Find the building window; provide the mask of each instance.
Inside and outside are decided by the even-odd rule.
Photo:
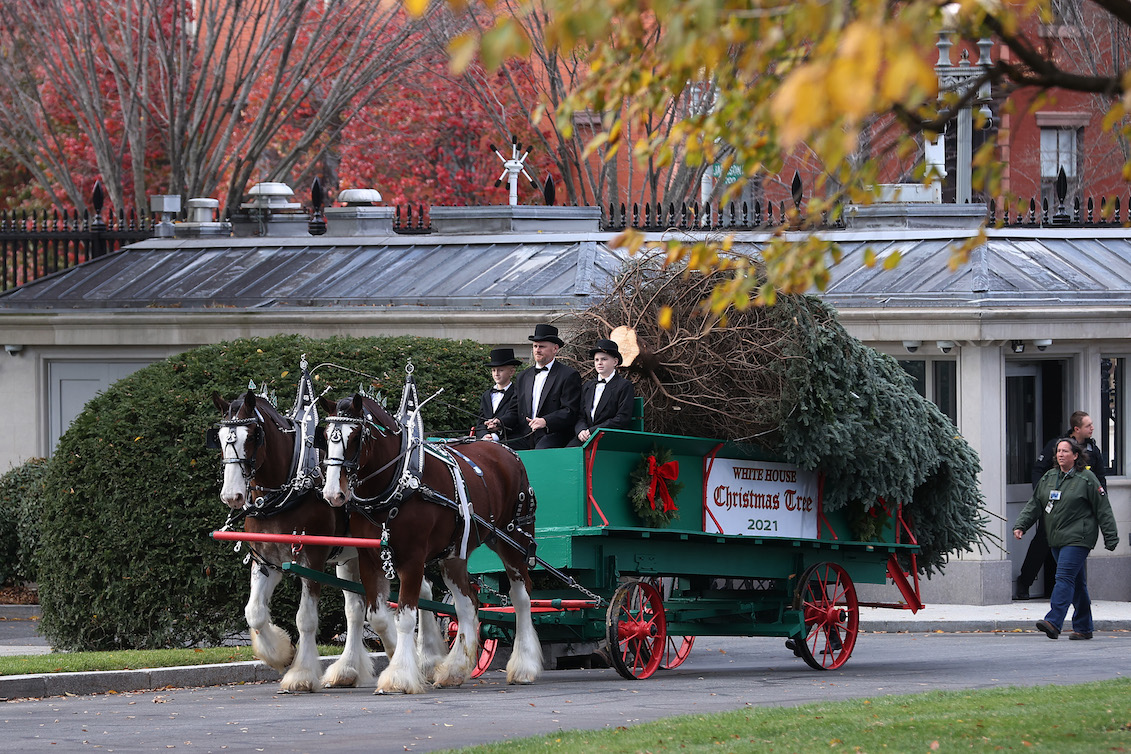
[[[1065,208],[1071,210],[1074,200],[1080,196],[1083,168],[1083,127],[1043,127],[1040,131],[1040,154],[1041,192],[1042,200],[1047,201],[1050,211],[1055,211],[1059,205],[1056,189],[1057,180],[1062,168],[1067,180],[1067,192],[1064,199]]]
[[[1101,360],[1101,417],[1097,424],[1096,438],[1108,459],[1108,468],[1105,473],[1110,476],[1123,475],[1125,466],[1125,437],[1127,421],[1125,404],[1126,386],[1126,358],[1106,357]]]
[[[933,373],[932,400],[947,417],[957,426],[957,362],[952,360],[934,360],[932,364]]]
[[[918,393],[932,401],[957,427],[957,368],[955,360],[933,359],[899,360],[899,364],[911,377]]]

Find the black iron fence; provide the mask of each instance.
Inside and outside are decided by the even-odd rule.
[[[154,236],[154,219],[149,216],[138,217],[133,212],[103,219],[98,213],[92,218],[86,210],[80,215],[77,210],[72,213],[55,211],[36,213],[14,212],[0,213],[0,291],[16,287],[36,279],[118,250],[121,246]]]
[[[0,291],[11,289],[39,278],[102,256],[117,250],[123,245],[155,236],[155,218],[144,214],[140,217],[133,211],[103,218],[104,197],[100,183],[96,183],[92,194],[93,218],[87,210],[39,212],[0,212]]]
[[[0,292],[113,252],[130,243],[156,236],[157,217],[149,213],[123,212],[103,218],[101,186],[96,184],[92,197],[94,212],[0,212]],[[824,216],[815,225],[806,215],[800,178],[795,176],[789,200],[711,206],[686,203],[601,207],[600,228],[605,231],[642,230],[729,231],[775,229],[787,226],[833,229],[844,227],[843,219]],[[1048,201],[1021,203],[990,199],[986,204],[988,225],[995,227],[1107,227],[1131,225],[1131,198],[1121,206],[1119,197],[1071,201],[1066,207],[1064,185],[1058,185],[1057,199],[1051,208]],[[433,231],[427,206],[397,206],[392,230],[401,235],[424,235]]]

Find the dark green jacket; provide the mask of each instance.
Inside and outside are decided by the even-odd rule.
[[[1066,476],[1055,466],[1042,476],[1030,499],[1019,516],[1013,528],[1025,531],[1043,515],[1049,544],[1053,547],[1078,546],[1094,548],[1102,531],[1106,549],[1114,550],[1119,541],[1114,517],[1107,496],[1099,493],[1100,483],[1091,470],[1070,471]],[[1059,488],[1060,500],[1053,501],[1052,510],[1045,513],[1052,492]]]

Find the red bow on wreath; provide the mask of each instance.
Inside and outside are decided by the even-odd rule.
[[[648,458],[651,481],[647,497],[652,509],[656,509],[655,497],[658,490],[663,503],[663,512],[677,511],[676,506],[667,488],[666,481],[673,481],[677,479],[679,471],[678,461],[671,461],[662,464],[658,463],[655,456],[649,456]]]

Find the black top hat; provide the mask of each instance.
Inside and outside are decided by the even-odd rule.
[[[489,367],[497,367],[511,365],[517,366],[523,362],[515,357],[513,348],[497,348],[490,351],[490,360],[488,364]]]
[[[534,335],[530,336],[529,340],[535,342],[549,342],[554,343],[560,347],[565,345],[558,335],[558,329],[552,325],[546,324],[536,324]]]
[[[612,340],[604,339],[598,339],[594,348],[590,349],[590,359],[598,353],[605,353],[617,359],[618,365],[623,362],[623,358],[619,351],[618,344]]]

